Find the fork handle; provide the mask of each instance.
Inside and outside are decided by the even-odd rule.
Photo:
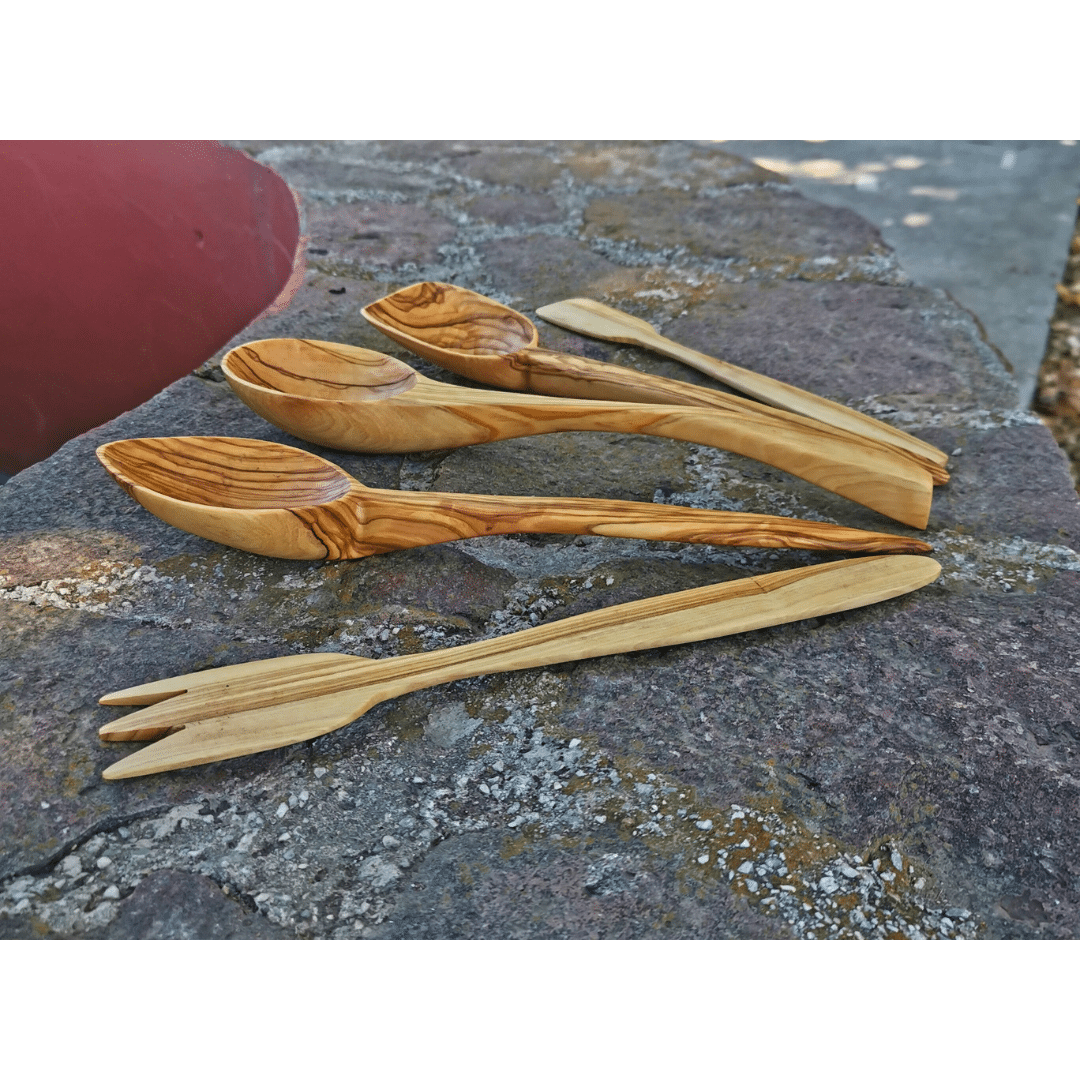
[[[934,581],[940,574],[940,564],[926,556],[892,555],[849,560],[801,568],[693,589],[605,608],[500,637],[450,648],[380,661],[379,682],[385,682],[386,690],[377,700],[464,678],[698,641],[786,623],[860,607],[913,591]]]

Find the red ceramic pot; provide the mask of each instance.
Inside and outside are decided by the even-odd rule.
[[[67,440],[143,402],[172,381],[196,368],[272,303],[290,278],[297,253],[299,222],[294,197],[280,176],[236,150],[214,142],[124,142],[0,142],[0,232],[4,250],[0,311],[0,470],[12,473],[50,454]]]

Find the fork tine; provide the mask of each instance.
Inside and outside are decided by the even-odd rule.
[[[207,687],[226,687],[232,679],[282,672],[299,673],[326,667],[331,661],[348,654],[307,653],[243,663],[196,672],[143,684],[108,693],[99,699],[99,705],[151,705],[191,690]]]
[[[109,766],[102,775],[105,780],[121,779],[177,769],[277,748],[317,737],[351,723],[381,698],[375,691],[346,690],[307,699],[287,702],[191,722],[181,729]]]
[[[200,704],[206,705],[206,695],[190,695],[183,691],[178,694],[102,725],[98,731],[99,738],[108,741],[148,741],[205,718],[206,710],[200,710]]]

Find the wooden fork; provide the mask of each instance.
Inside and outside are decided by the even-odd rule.
[[[98,732],[103,740],[145,740],[167,736],[105,769],[103,778],[113,780],[177,769],[276,748],[317,737],[347,725],[384,700],[425,687],[468,677],[708,639],[860,607],[921,588],[938,578],[940,565],[926,556],[890,555],[833,562],[708,586],[614,606],[498,637],[451,648],[378,660],[322,653],[274,658],[165,679],[104,695],[100,704],[150,706],[104,725]]]

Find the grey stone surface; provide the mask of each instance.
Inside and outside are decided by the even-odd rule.
[[[391,352],[438,379],[462,381],[388,343],[359,316],[363,303],[426,276],[474,287],[529,313],[554,299],[589,294],[649,319],[668,334],[880,415],[950,451],[954,479],[937,493],[927,534],[945,573],[924,591],[870,608],[710,642],[469,680],[387,701],[347,728],[297,747],[111,785],[99,773],[126,750],[97,740],[97,728],[120,711],[95,704],[104,692],[185,671],[314,649],[381,657],[475,640],[626,600],[819,560],[811,554],[554,536],[489,537],[330,565],[262,559],[186,535],[142,511],[102,471],[92,451],[110,438],[218,432],[303,445],[254,416],[232,395],[214,363],[9,481],[0,498],[0,937],[1070,937],[1080,927],[1076,676],[1080,515],[1063,458],[1041,423],[1013,406],[1015,385],[969,315],[935,290],[911,284],[875,229],[852,214],[805,199],[779,178],[708,144],[385,144],[252,144],[303,194],[312,249],[306,282],[288,310],[252,325],[240,339],[284,335],[338,340]],[[588,433],[546,436],[430,454],[365,456],[319,450],[369,485],[433,490],[607,496],[804,516],[877,529],[893,526],[871,512],[737,455],[659,439]],[[541,324],[541,343],[705,384],[706,377],[643,351],[593,341]]]
[[[1046,349],[1048,326],[1055,304],[1054,285],[1061,280],[1080,195],[1080,148],[1075,141],[1004,140],[828,141],[764,140],[726,142],[722,147],[751,158],[787,163],[791,182],[810,198],[855,211],[878,227],[916,283],[942,289],[979,319],[989,338],[1013,366],[1017,380],[1017,404],[1026,408],[1032,403],[1037,373]]]

